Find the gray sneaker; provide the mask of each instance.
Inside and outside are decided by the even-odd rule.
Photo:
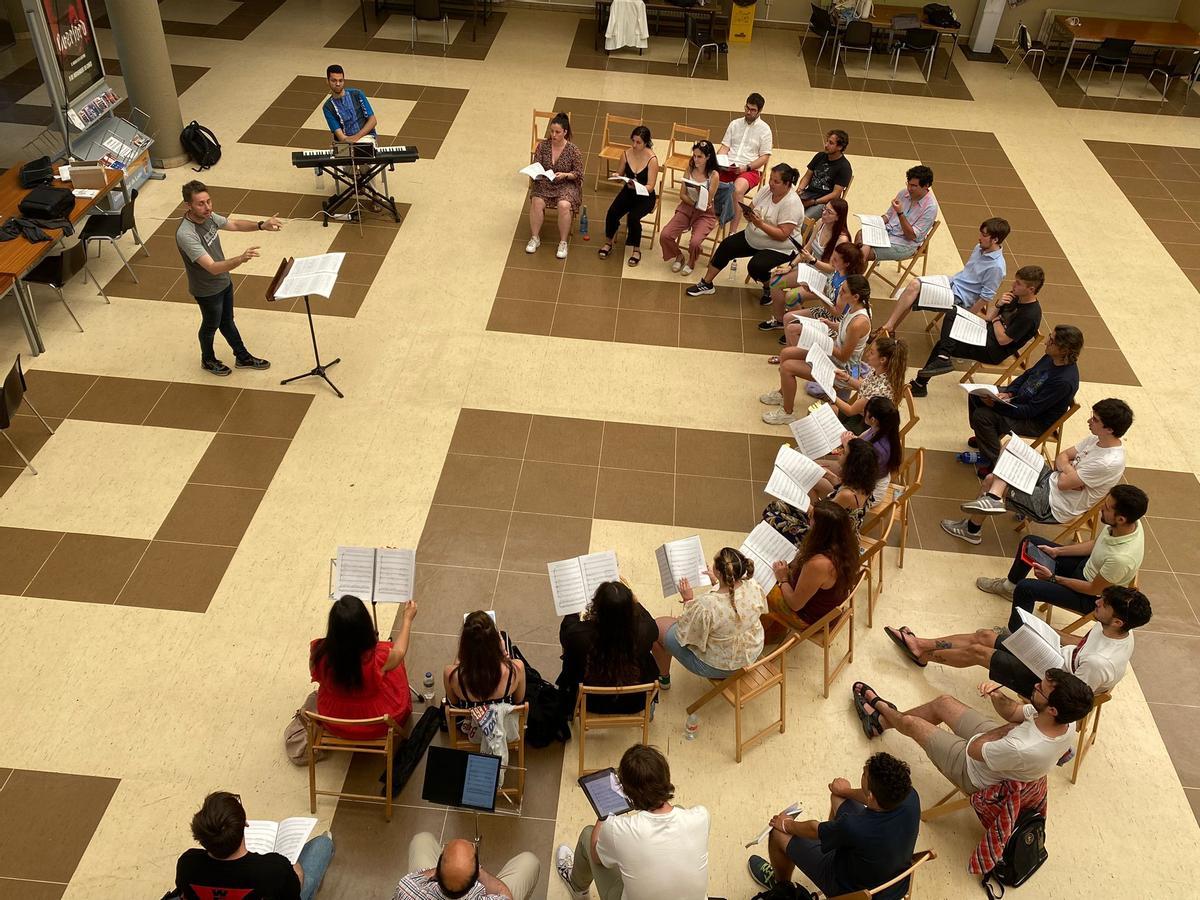
[[[1014,587],[1006,578],[999,578],[979,577],[976,581],[976,587],[981,591],[996,595],[1009,600],[1013,599]]]
[[[941,527],[945,532],[966,542],[974,545],[978,545],[982,543],[982,537],[981,533],[973,534],[967,530],[968,519],[959,520],[945,519],[940,522]]]
[[[978,513],[986,515],[998,515],[1006,512],[1006,507],[1004,501],[986,493],[971,501],[961,504],[960,508],[966,512]]]
[[[780,390],[775,390],[770,392],[760,395],[759,402],[765,405],[777,406],[781,406],[783,402],[783,397]]]

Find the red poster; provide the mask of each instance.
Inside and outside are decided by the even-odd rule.
[[[104,76],[90,16],[85,0],[41,0],[51,42],[62,78],[68,103],[73,101]]]

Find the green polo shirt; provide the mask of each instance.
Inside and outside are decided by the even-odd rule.
[[[1090,581],[1098,574],[1111,584],[1123,586],[1128,586],[1133,580],[1143,561],[1144,549],[1144,532],[1139,521],[1135,528],[1130,534],[1118,537],[1113,535],[1109,526],[1103,527],[1097,536],[1091,553],[1083,570],[1083,578]]]

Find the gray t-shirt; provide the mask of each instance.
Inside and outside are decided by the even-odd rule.
[[[225,260],[219,237],[219,229],[227,223],[227,218],[213,212],[204,223],[198,224],[185,217],[181,220],[176,232],[176,242],[185,266],[190,293],[195,297],[209,297],[221,293],[232,284],[229,273],[211,274],[198,264],[197,260],[207,253],[215,262]]]

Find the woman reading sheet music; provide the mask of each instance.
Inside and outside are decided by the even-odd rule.
[[[626,245],[632,251],[627,263],[632,268],[641,262],[642,219],[654,209],[658,179],[659,163],[653,149],[651,132],[645,125],[637,125],[630,135],[631,146],[622,153],[618,175],[609,180],[619,178],[625,180],[610,205],[605,218],[605,241],[597,253],[603,259],[610,255],[622,218],[626,224]],[[642,195],[634,185],[639,185],[647,192]]]
[[[796,314],[785,318],[784,336],[780,340],[781,344],[793,346],[797,343],[801,327],[798,322],[797,317],[835,322],[839,321],[841,314],[837,307],[837,299],[842,285],[850,275],[862,275],[866,269],[861,251],[854,244],[842,243],[837,246],[832,255],[832,271],[824,288],[820,291],[804,282],[784,293],[783,303],[787,310]],[[800,310],[807,303],[809,308]],[[760,324],[760,330],[768,330]]]
[[[870,371],[858,377],[841,369],[835,371],[835,383],[839,388],[849,388],[856,392],[853,399],[847,400],[836,396],[832,401],[841,420],[849,431],[859,435],[866,427],[864,412],[868,401],[875,397],[883,397],[898,405],[903,395],[907,366],[907,343],[903,340],[879,333],[865,348],[862,360]]]
[[[880,469],[876,452],[871,444],[846,432],[839,457],[826,457],[822,462],[837,459],[837,475],[827,471],[827,477],[820,479],[809,494],[814,506],[823,499],[846,509],[849,514],[856,534],[860,529],[873,502],[873,496],[878,484]],[[809,512],[803,511],[781,500],[774,499],[764,508],[762,519],[794,543],[799,544],[810,530],[812,519]]]
[[[774,620],[775,627],[770,629],[769,639],[778,636],[780,625],[800,632],[843,603],[854,585],[860,565],[859,541],[849,513],[844,507],[830,501],[820,501],[813,506],[811,527],[793,560],[789,563],[775,562],[774,569],[778,583],[768,596],[769,619]]]
[[[474,611],[464,620],[455,663],[444,668],[443,679],[446,699],[449,705],[465,709],[500,702],[519,704],[524,702],[526,683],[524,665],[520,660],[511,659],[493,620],[485,611]]]
[[[406,602],[394,641],[380,641],[366,606],[359,598],[347,595],[334,602],[329,613],[326,637],[312,640],[310,651],[310,672],[313,681],[318,683],[317,712],[321,715],[345,719],[366,719],[389,715],[401,726],[406,725],[412,713],[412,700],[404,661],[409,645],[412,623],[417,611],[417,602]],[[329,726],[329,732],[348,739],[373,739],[383,737],[387,730],[385,726]]]
[[[576,145],[571,142],[572,133],[568,116],[560,112],[552,119],[548,128],[548,137],[539,142],[534,153],[534,161],[554,173],[553,181],[540,177],[533,180],[529,216],[531,236],[526,246],[526,253],[535,253],[541,242],[540,234],[547,206],[557,208],[559,240],[556,255],[558,259],[566,259],[571,224],[582,204],[583,157]]]
[[[715,208],[716,195],[720,180],[715,148],[710,141],[703,140],[693,143],[691,157],[680,190],[680,202],[672,218],[662,229],[659,239],[664,261],[672,261],[671,271],[686,276],[691,274],[702,250],[704,241],[718,223]],[[680,247],[679,239],[685,231],[691,231],[686,258]],[[700,204],[701,188],[695,185],[703,185],[706,192],[706,204]]]
[[[892,401],[883,397],[875,397],[866,403],[864,416],[867,426],[860,438],[871,447],[877,457],[878,481],[869,491],[875,503],[882,500],[892,477],[898,472],[903,460],[903,450],[899,436],[900,418],[898,410]],[[818,487],[829,486],[844,479],[844,454],[838,454],[820,460],[828,476],[818,483]],[[846,436],[852,434],[847,430]]]

